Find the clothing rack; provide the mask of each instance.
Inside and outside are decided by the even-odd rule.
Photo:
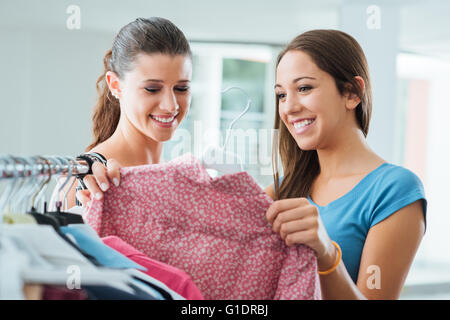
[[[40,287],[42,294],[38,298],[54,299],[55,290],[59,299],[65,299],[71,286],[80,285],[79,290],[73,290],[79,299],[96,299],[185,300],[185,298],[148,273],[154,263],[148,263],[148,269],[103,242],[92,227],[85,223],[81,215],[67,210],[67,194],[77,180],[92,172],[92,164],[96,161],[92,155],[84,154],[75,158],[62,156],[40,156],[24,157],[0,154],[0,299],[26,299],[25,287]],[[175,272],[167,270],[166,277],[180,277]],[[47,192],[49,184],[53,193],[49,201]],[[51,180],[56,180],[56,188],[52,185]],[[185,283],[182,278],[179,283]]]
[[[43,176],[55,176],[53,175],[65,176],[69,175],[74,176],[78,176],[88,174],[91,170],[91,165],[85,160],[79,158],[56,156],[43,156],[21,157],[9,155],[0,155],[0,180],[7,179],[21,178]]]
[[[44,193],[51,179],[56,177],[57,181],[57,192],[53,194],[50,200],[50,208],[62,207],[67,210],[67,194],[63,188],[72,180],[72,186],[76,179],[81,180],[85,175],[93,173],[91,169],[93,162],[89,157],[82,155],[75,158],[66,156],[35,156],[25,157],[9,155],[0,155],[0,183],[7,186],[0,194],[0,211],[7,207],[8,203],[13,205],[18,210],[29,210],[28,204],[30,200],[33,208],[39,206],[40,201],[46,209],[46,203]],[[55,198],[62,192],[64,196],[62,203]],[[22,191],[19,196],[18,191]],[[0,212],[0,217],[2,216],[2,212]]]

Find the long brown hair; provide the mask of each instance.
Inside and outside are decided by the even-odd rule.
[[[320,69],[328,73],[334,78],[338,91],[342,94],[349,92],[356,94],[361,100],[355,110],[355,115],[360,128],[367,137],[372,108],[372,100],[371,87],[368,66],[363,50],[355,39],[346,33],[336,30],[313,30],[304,33],[293,39],[279,55],[276,67],[287,52],[293,50],[299,50],[308,54]],[[320,167],[316,150],[301,150],[281,119],[279,115],[279,102],[276,98],[276,110],[274,128],[278,135],[274,136],[272,152],[275,194],[276,199],[280,199],[309,196],[312,184],[320,171]],[[278,153],[281,159],[284,173],[281,186],[279,180]],[[355,76],[361,76],[365,83],[365,90],[361,88],[355,80]]]
[[[149,54],[158,53],[173,55],[185,55],[192,57],[190,46],[186,38],[180,29],[167,19],[157,17],[153,17],[148,19],[139,18],[123,27],[116,36],[111,49],[106,52],[103,60],[104,70],[97,80],[96,85],[98,96],[98,100],[94,108],[93,119],[93,142],[85,149],[87,151],[111,137],[117,127],[120,117],[120,105],[118,100],[113,97],[106,82],[105,76],[108,71],[112,71],[116,73],[119,79],[123,79],[124,74],[132,69],[136,56],[141,53],[145,53]]]

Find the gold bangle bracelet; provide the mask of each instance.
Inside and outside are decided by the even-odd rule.
[[[337,259],[335,263],[329,270],[323,271],[318,271],[318,274],[321,275],[327,275],[331,273],[336,269],[339,264],[340,263],[342,254],[340,246],[334,241],[332,241],[333,245],[335,246],[338,251],[338,255]]]

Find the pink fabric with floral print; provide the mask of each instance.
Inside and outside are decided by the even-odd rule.
[[[120,169],[121,183],[119,187],[113,187],[105,193],[103,201],[93,199],[90,209],[84,213],[85,220],[103,237],[114,235],[119,237],[149,257],[183,270],[190,275],[206,299],[321,299],[316,256],[312,249],[303,245],[288,247],[266,220],[265,214],[272,200],[245,171],[212,178],[199,161],[189,153],[166,163],[124,168]]]

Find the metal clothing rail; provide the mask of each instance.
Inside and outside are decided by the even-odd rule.
[[[0,182],[4,187],[0,194],[0,219],[4,210],[19,212],[25,212],[30,208],[36,208],[41,202],[44,207],[44,211],[46,211],[45,191],[53,177],[57,180],[56,192],[54,192],[50,201],[50,207],[59,207],[63,206],[64,211],[67,207],[67,191],[72,187],[76,180],[71,178],[81,179],[86,175],[92,173],[92,167],[93,161],[89,156],[81,155],[76,158],[64,156],[40,156],[24,157],[8,155],[0,155]],[[64,196],[62,202],[58,200],[61,192]],[[71,181],[70,188],[66,190],[65,187]]]
[[[89,173],[91,164],[82,159],[64,156],[44,156],[22,157],[7,155],[0,155],[0,180],[42,176],[53,176],[57,175],[61,176],[65,176],[69,175],[74,176],[84,175]]]

